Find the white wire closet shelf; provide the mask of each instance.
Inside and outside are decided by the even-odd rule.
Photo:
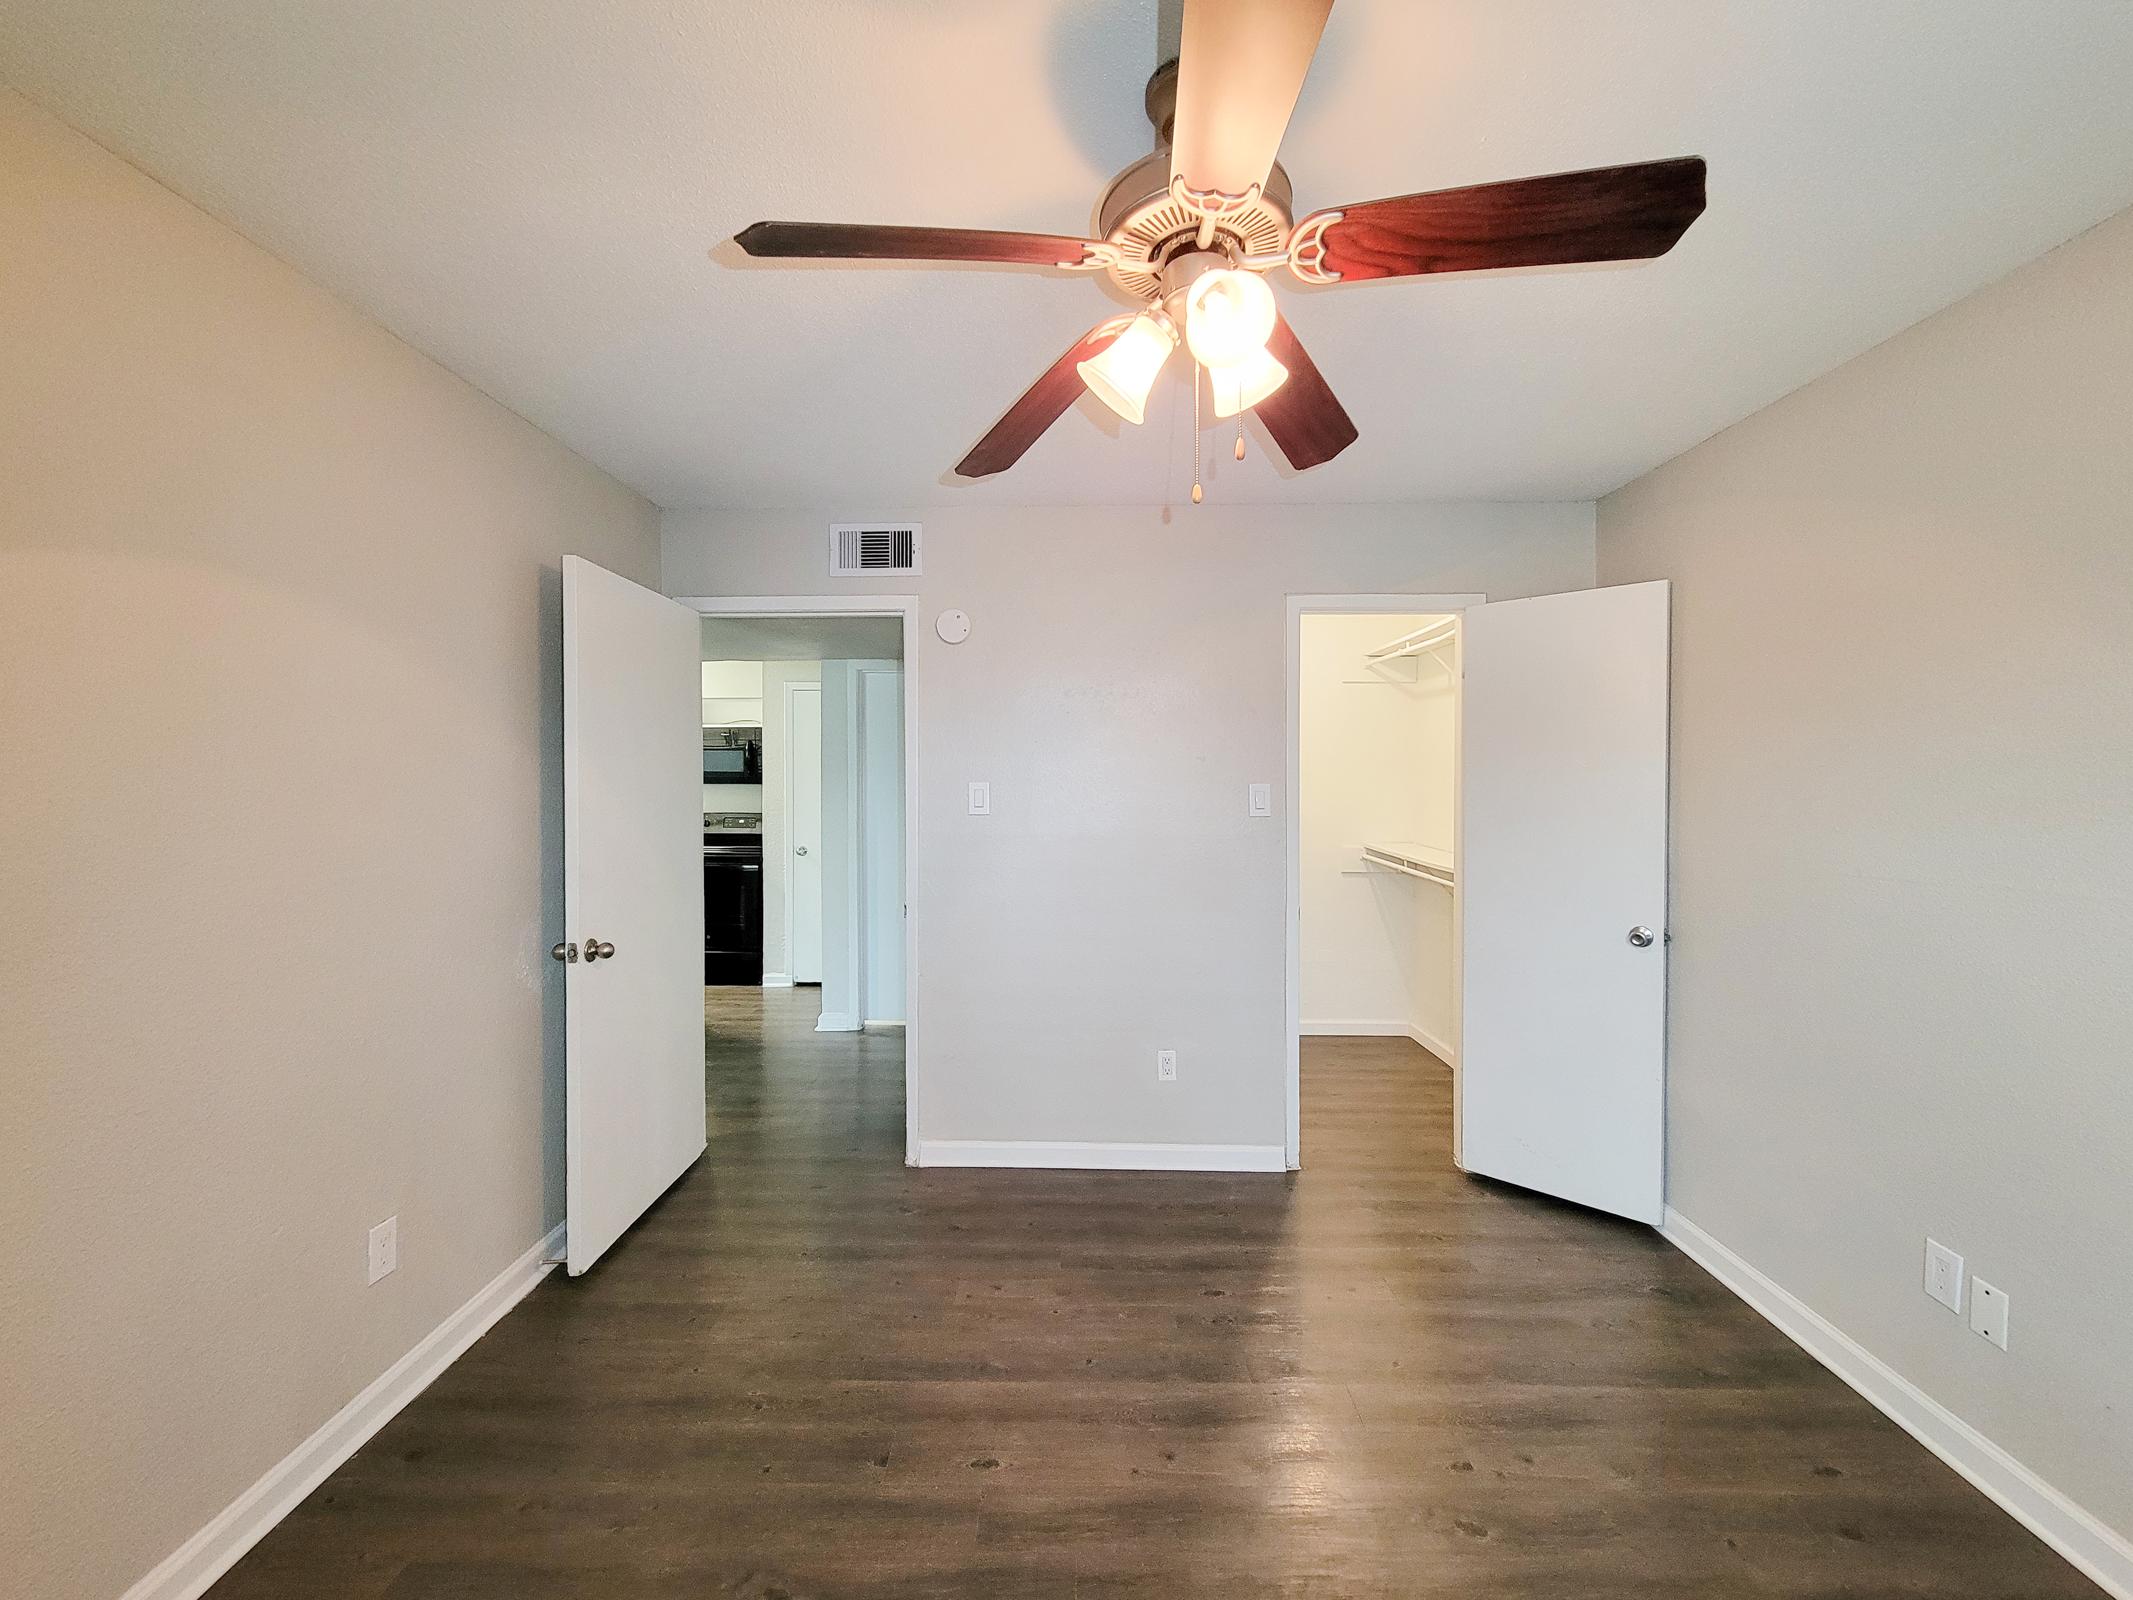
[[[1411,841],[1388,841],[1363,844],[1362,855],[1366,868],[1399,873],[1449,887],[1455,883],[1455,870],[1450,850]]]

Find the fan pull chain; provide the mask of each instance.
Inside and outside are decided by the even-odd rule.
[[[1192,374],[1193,398],[1193,479],[1191,497],[1194,504],[1202,503],[1203,493],[1200,478],[1200,392],[1199,369],[1195,363]]]
[[[1246,454],[1243,413],[1240,409],[1237,416],[1237,436],[1235,445],[1234,458],[1240,462],[1244,460]]]

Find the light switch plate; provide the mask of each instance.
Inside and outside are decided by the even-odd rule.
[[[989,782],[975,781],[968,784],[968,814],[974,816],[990,816],[990,795]]]
[[[1971,1330],[2003,1350],[2008,1349],[2009,1299],[2005,1292],[1980,1279],[1973,1279],[1971,1286],[1971,1306],[1969,1323]]]
[[[1248,812],[1251,817],[1271,817],[1271,798],[1270,785],[1263,783],[1250,784],[1248,790]]]
[[[1925,1293],[1952,1311],[1961,1314],[1963,1306],[1964,1264],[1962,1257],[1928,1236],[1925,1245]]]

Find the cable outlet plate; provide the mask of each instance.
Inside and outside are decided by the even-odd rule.
[[[2006,1293],[1981,1279],[1972,1279],[1969,1324],[1973,1331],[2004,1351],[2008,1348],[2009,1299]]]

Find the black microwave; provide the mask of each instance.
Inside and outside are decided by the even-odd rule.
[[[758,727],[704,728],[702,748],[704,784],[740,784],[759,785],[762,781],[761,754],[762,730]]]

